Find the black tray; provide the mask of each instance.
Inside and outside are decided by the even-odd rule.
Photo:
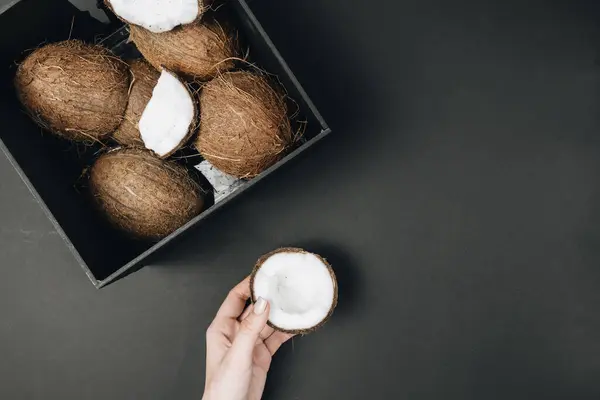
[[[0,147],[43,209],[93,284],[99,288],[115,281],[147,264],[149,256],[228,203],[285,163],[289,161],[330,133],[329,128],[244,0],[231,0],[225,4],[225,11],[232,16],[245,43],[249,46],[252,62],[276,76],[299,107],[299,114],[307,123],[303,143],[278,163],[257,177],[249,181],[221,202],[210,207],[201,214],[161,241],[152,243],[131,239],[110,226],[94,206],[80,186],[82,172],[94,159],[97,149],[84,147],[65,142],[42,130],[23,112],[15,94],[12,83],[18,61],[22,60],[30,50],[44,43],[76,38],[96,43],[101,42],[120,55],[134,55],[136,49],[127,42],[128,30],[112,17],[110,23],[100,23],[87,13],[78,11],[66,0],[23,0],[0,12],[0,80],[2,89],[0,111],[4,126],[0,133]]]

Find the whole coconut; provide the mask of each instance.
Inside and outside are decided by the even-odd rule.
[[[209,19],[205,21],[182,26],[168,32],[154,33],[140,27],[131,25],[130,30],[131,38],[138,49],[148,61],[157,69],[165,68],[175,73],[192,79],[209,80],[220,72],[232,69],[235,65],[235,58],[238,54],[238,43],[235,35],[227,31],[220,23],[213,19]]]
[[[101,140],[113,132],[120,125],[127,106],[128,92],[130,78],[127,65],[103,47],[84,43],[76,40],[70,40],[41,47],[28,56],[18,68],[15,79],[15,84],[19,98],[30,114],[41,126],[67,139],[86,142]]]
[[[105,154],[96,160],[90,171],[90,189],[97,203],[113,224],[136,237],[150,239],[159,239],[168,235],[189,221],[202,211],[204,203],[203,195],[198,184],[192,180],[185,168],[176,164],[158,159],[150,151],[132,148],[114,150]]]
[[[113,139],[123,146],[145,146],[140,136],[138,125],[143,112],[152,96],[153,90],[160,76],[160,72],[158,71],[143,59],[138,59],[130,62],[131,84],[129,91],[129,99],[123,121],[117,130],[113,133]]]
[[[241,71],[222,74],[204,86],[200,95],[201,120],[196,147],[203,157],[221,171],[240,178],[250,178],[259,174],[282,158],[293,143],[293,137],[284,95],[275,90],[264,76]]]

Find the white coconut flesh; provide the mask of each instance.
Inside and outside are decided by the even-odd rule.
[[[195,112],[194,103],[191,95],[186,86],[174,75],[164,69],[153,91],[152,96],[140,118],[139,125],[140,135],[146,147],[162,157],[171,153],[179,147],[188,134],[191,126],[194,122]]]
[[[201,11],[198,0],[109,0],[110,4],[115,14],[127,22],[140,26],[148,30],[156,33],[169,31],[177,26],[192,23],[197,19]]]
[[[254,278],[253,289],[255,298],[261,297],[269,301],[270,305],[269,321],[275,326],[284,330],[308,330],[318,325],[327,318],[335,302],[335,283],[326,264],[318,257],[311,253],[281,252],[273,255],[266,260],[258,270]]]

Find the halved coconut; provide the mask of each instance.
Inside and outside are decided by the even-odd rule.
[[[144,28],[153,32],[167,32],[180,25],[190,24],[200,18],[205,10],[207,2],[202,0],[134,0],[105,0],[106,3],[119,18],[127,22]]]
[[[282,248],[262,256],[258,261],[252,273],[250,283],[252,298],[255,302],[259,296],[269,301],[270,305],[269,325],[279,331],[295,334],[306,334],[314,331],[326,323],[333,313],[338,301],[338,289],[336,277],[329,263],[320,256],[298,248]]]
[[[195,130],[196,109],[193,97],[186,85],[174,74],[164,68],[152,92],[152,96],[140,118],[139,127],[141,138],[146,148],[155,152],[159,157],[164,158],[168,157],[183,145],[191,136]]]

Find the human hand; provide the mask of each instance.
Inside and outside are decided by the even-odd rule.
[[[262,397],[270,364],[273,356],[283,343],[289,340],[293,335],[276,331],[267,325],[270,308],[269,304],[266,300],[259,298],[256,303],[245,308],[250,295],[249,277],[247,278],[230,291],[206,333],[207,349],[205,394],[202,400],[258,400]]]

